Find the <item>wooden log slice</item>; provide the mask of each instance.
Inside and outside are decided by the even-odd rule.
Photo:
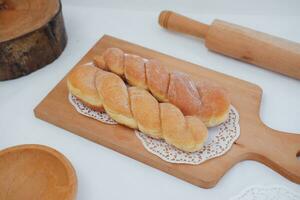
[[[66,46],[67,38],[62,15],[61,4],[59,0],[0,0],[0,80],[6,80],[16,78],[30,73],[54,61],[62,52]]]

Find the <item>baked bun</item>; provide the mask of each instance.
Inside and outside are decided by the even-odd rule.
[[[192,144],[193,142],[194,146],[190,145],[192,146],[188,149],[185,150],[191,152],[201,150],[208,136],[208,131],[204,123],[198,118],[194,116],[185,116],[185,118],[187,125],[187,132],[189,132],[192,136],[193,140]]]
[[[205,81],[197,81],[196,85],[202,104],[198,113],[198,115],[206,125],[208,127],[213,127],[218,125],[225,121],[228,118],[230,106],[230,100],[228,94],[228,92],[223,88],[218,85],[217,84],[207,80],[203,80]]]
[[[160,110],[162,129],[164,138],[166,142],[171,144],[178,148],[188,152],[193,152],[201,149],[207,137],[207,130],[205,126],[199,118],[193,116],[189,116],[185,117],[182,113],[177,107],[172,104],[168,103],[160,103]]]
[[[168,102],[168,95],[169,77],[169,73],[163,66],[162,67],[158,61],[152,59],[145,63],[145,71],[147,83],[147,85],[152,94],[160,101],[163,102]]]
[[[186,115],[196,115],[201,107],[201,101],[196,87],[194,83],[186,74],[178,72],[174,72],[170,73],[170,80],[168,90],[168,98],[169,102],[174,104],[175,105]]]
[[[109,69],[114,73],[118,75],[123,75],[124,73],[124,65],[123,67],[124,61],[124,53],[121,49],[115,48],[110,48],[106,50],[103,55],[103,59],[105,60],[105,64],[103,67],[107,69]],[[101,59],[97,59],[101,62],[103,61]],[[103,64],[102,62],[101,64]]]
[[[155,138],[162,138],[161,126],[160,121],[160,117],[159,104],[157,100],[147,91],[143,89],[136,87],[131,87],[127,90],[129,91],[130,104],[132,113],[134,118],[137,122],[139,130]]]
[[[121,78],[117,75],[113,73],[102,71],[104,70],[99,70],[96,75],[95,82],[98,93],[99,96],[107,113],[113,119],[119,123],[127,126],[131,128],[137,128],[137,124],[132,115],[130,108],[129,102],[129,98],[126,85]]]
[[[144,61],[140,56],[132,55],[128,54],[130,55],[125,55],[124,60],[124,74],[127,81],[130,85],[132,85],[145,89],[147,89],[145,72]]]
[[[91,65],[82,65],[73,69],[69,74],[67,80],[67,85],[69,90],[71,94],[75,96],[79,99],[87,106],[93,109],[93,110],[100,111],[100,112],[104,111],[102,104],[95,86],[95,75],[99,70],[98,68]]]
[[[110,71],[106,64],[106,63],[104,59],[103,55],[98,55],[94,56],[93,60],[93,64],[97,67],[101,69],[106,71]]]

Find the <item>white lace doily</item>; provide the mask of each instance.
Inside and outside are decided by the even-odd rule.
[[[205,161],[222,155],[226,153],[231,147],[234,142],[238,138],[240,133],[239,120],[239,116],[236,110],[233,106],[230,106],[230,110],[229,115],[227,121],[216,127],[210,128],[208,130],[208,138],[205,143],[202,149],[198,151],[191,153],[185,152],[176,148],[162,140],[152,138],[138,131],[135,131],[137,136],[142,142],[145,148],[150,152],[158,156],[162,159],[169,162],[176,163],[195,164],[199,164]]]
[[[167,143],[161,139],[155,139],[139,131],[135,131],[136,135],[141,141],[145,148],[150,152],[156,155],[162,159],[168,162],[174,163],[195,164],[199,164],[207,160],[220,156],[224,154],[231,148],[232,144],[236,141],[240,134],[239,119],[238,113],[234,107],[230,105],[230,109],[229,116],[227,121],[216,127],[208,129],[208,138],[201,150],[196,152],[190,153],[182,151]],[[114,120],[109,117],[105,112],[100,112],[94,111],[83,104],[76,97],[69,93],[69,100],[71,104],[75,107],[78,112],[84,115],[95,119],[105,123],[112,124],[117,124]]]
[[[101,112],[95,111],[86,106],[78,99],[73,95],[70,93],[69,92],[68,98],[70,102],[80,114],[87,116],[102,122],[104,123],[111,124],[117,124],[117,122],[110,118],[107,113],[103,112]]]
[[[297,194],[285,187],[281,186],[273,186],[269,187],[257,186],[253,186],[248,188],[243,191],[238,195],[232,198],[229,199],[232,200],[300,200],[300,194]]]

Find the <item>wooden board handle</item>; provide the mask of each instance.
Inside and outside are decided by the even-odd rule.
[[[253,148],[250,147],[249,159],[258,161],[268,166],[282,175],[291,180],[299,184],[300,184],[300,160],[296,157],[300,155],[300,134],[295,134],[287,133],[275,130],[270,128],[264,125],[264,131],[260,133],[261,138],[252,138],[250,143],[249,140],[247,145],[249,148],[249,144],[253,144],[252,146]]]
[[[169,30],[186,34],[198,37],[205,38],[207,34],[209,27],[209,26],[205,24],[186,17],[174,12],[170,11],[163,11],[160,13],[159,20],[159,24],[163,27]]]

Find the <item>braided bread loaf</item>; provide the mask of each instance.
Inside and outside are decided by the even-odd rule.
[[[207,129],[200,119],[194,116],[184,116],[182,112],[175,106],[169,103],[159,103],[147,90],[137,87],[127,87],[122,79],[116,74],[104,71],[95,67],[86,65],[82,65],[74,69],[68,76],[68,88],[71,93],[82,100],[85,105],[90,106],[99,110],[103,108],[110,117],[119,123],[134,129],[138,129],[154,138],[163,138],[168,143],[184,151],[193,152],[201,149],[207,137]]]
[[[101,55],[94,56],[94,63],[100,68],[107,71],[110,71],[118,75],[128,82],[130,85],[149,90],[160,102],[169,102],[175,105],[182,111],[184,115],[197,116],[204,122],[207,127],[211,127],[216,126],[225,121],[228,117],[230,102],[227,93],[223,88],[212,82],[206,80],[204,81],[194,81],[186,74],[178,72],[169,72],[156,60],[146,60],[139,56],[130,54],[125,54],[121,49],[115,48],[109,48]]]

